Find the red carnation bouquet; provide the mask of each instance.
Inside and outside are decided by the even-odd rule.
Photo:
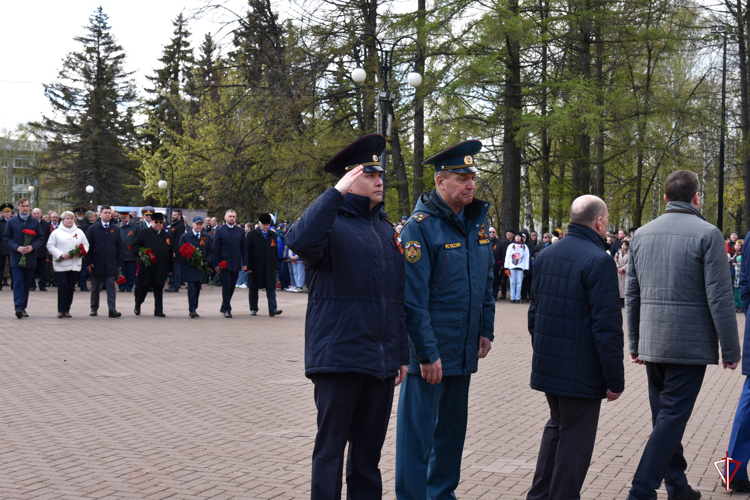
[[[67,254],[71,258],[79,255],[83,258],[87,253],[83,244],[82,243],[70,250]],[[56,264],[64,260],[62,256],[55,260]]]
[[[152,249],[148,248],[141,248],[140,253],[139,261],[144,267],[148,267],[151,263],[156,263],[157,259]]]
[[[204,258],[201,251],[193,245],[189,243],[184,243],[179,250],[180,255],[191,265],[199,269],[200,270],[204,270],[205,263]]]
[[[122,285],[127,283],[127,280],[122,273],[118,271],[118,276],[116,282],[117,285]]]
[[[24,246],[29,246],[31,242],[36,236],[35,230],[25,229],[21,232],[24,234]],[[27,254],[23,254],[19,262],[19,267],[25,267],[27,260]]]
[[[219,271],[214,277],[209,284],[211,288],[212,289],[218,283],[220,272],[227,267],[227,265],[226,261],[221,261],[218,265],[217,267],[219,267]]]

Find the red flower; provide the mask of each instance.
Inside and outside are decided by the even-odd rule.
[[[36,232],[33,230],[28,229],[24,229],[22,232],[27,235],[34,236],[36,236]]]
[[[227,265],[226,261],[222,261],[219,263],[219,267],[222,269],[224,269],[228,266]]]
[[[117,277],[116,284],[120,285],[125,284],[127,283],[127,279],[121,274]]]
[[[133,248],[130,246],[128,246],[128,250],[131,250]]]
[[[156,262],[156,258],[154,254],[152,252],[150,255],[151,262],[154,263]]]

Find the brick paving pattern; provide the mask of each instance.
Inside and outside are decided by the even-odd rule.
[[[88,293],[76,293],[70,320],[56,318],[56,290],[31,292],[28,319],[16,320],[12,312],[12,291],[6,286],[0,296],[0,499],[309,499],[309,479],[316,418],[312,385],[304,376],[303,342],[306,294],[278,293],[282,317],[269,318],[263,308],[257,317],[250,317],[246,290],[236,290],[232,320],[219,316],[221,288],[202,292],[199,320],[188,319],[186,291],[165,295],[166,320],[152,316],[153,297],[149,296],[139,317],[134,316],[132,295],[118,293],[118,307],[124,317],[110,320],[107,316],[88,317]],[[539,442],[548,411],[544,395],[529,388],[531,345],[525,326],[526,306],[500,301],[497,308],[496,339],[489,357],[482,361],[471,385],[469,423],[458,495],[462,499],[523,499],[530,486]],[[625,393],[616,403],[603,402],[597,441],[582,498],[624,499],[650,430],[645,368],[627,363]],[[724,456],[743,379],[741,373],[710,366],[684,439],[689,482],[703,492],[703,498],[750,498],[748,494],[725,493],[711,462]],[[381,463],[387,499],[394,499],[395,405]],[[745,318],[737,315],[741,332]],[[668,498],[663,488],[658,498]]]

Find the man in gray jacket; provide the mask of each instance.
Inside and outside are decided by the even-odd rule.
[[[665,185],[666,210],[663,215],[639,229],[632,240],[626,285],[626,312],[631,363],[646,364],[653,429],[634,477],[628,500],[657,500],[656,490],[664,479],[669,500],[696,500],[702,495],[689,486],[685,474],[686,466],[681,440],[702,384],[707,364],[719,364],[717,340],[721,343],[723,367],[735,370],[741,357],[731,281],[725,245],[721,231],[704,219],[700,212],[700,186],[697,173],[681,170],[668,175]]]

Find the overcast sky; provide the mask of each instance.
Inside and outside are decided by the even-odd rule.
[[[99,4],[109,17],[111,32],[127,54],[126,69],[135,72],[134,76],[140,92],[146,82],[145,75],[152,75],[165,44],[169,43],[173,30],[172,21],[183,9],[188,16],[205,4],[204,0],[84,0],[62,1],[58,0],[18,1],[7,0],[0,3],[0,48],[0,129],[14,129],[17,124],[41,119],[42,113],[51,113],[41,84],[55,82],[64,57],[68,52],[81,50],[82,45],[72,39],[84,34],[84,29]],[[191,44],[196,50],[207,32],[214,32],[219,29],[216,16],[190,23],[189,28],[192,34]],[[246,0],[225,0],[228,6],[240,12]]]

